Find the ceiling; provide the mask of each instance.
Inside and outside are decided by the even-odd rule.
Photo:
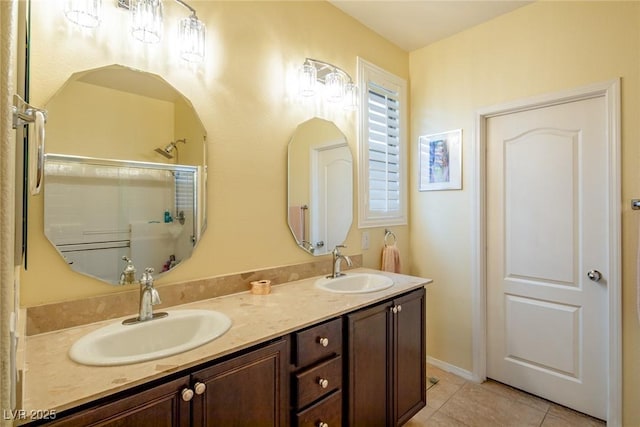
[[[518,0],[499,0],[495,1],[481,0],[335,0],[328,0],[334,5],[383,37],[406,51],[412,51],[420,48],[520,7],[532,3],[532,1]]]

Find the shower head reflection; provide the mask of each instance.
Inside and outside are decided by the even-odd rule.
[[[174,142],[173,141],[168,144],[163,148],[156,148],[155,151],[156,152],[162,155],[168,159],[173,159],[174,157],[173,153],[174,149],[177,155],[178,150],[177,145],[177,143],[181,142],[186,144],[186,139],[182,138],[184,139],[179,139]]]

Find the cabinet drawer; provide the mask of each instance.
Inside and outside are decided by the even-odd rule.
[[[296,426],[301,427],[316,427],[325,423],[330,427],[338,427],[342,425],[342,398],[341,391],[338,390],[331,395],[314,405],[296,415]]]
[[[297,399],[296,406],[301,408],[329,393],[334,390],[342,388],[342,358],[338,356],[322,363],[318,365],[295,374],[295,386]]]
[[[301,367],[307,366],[324,358],[341,353],[342,343],[342,319],[339,318],[296,333],[295,334],[295,351],[294,358],[296,366]]]

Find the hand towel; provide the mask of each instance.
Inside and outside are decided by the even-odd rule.
[[[401,266],[400,265],[400,255],[399,250],[395,244],[390,245],[385,245],[382,252],[382,260],[381,267],[382,271],[394,272],[395,273],[400,273]]]

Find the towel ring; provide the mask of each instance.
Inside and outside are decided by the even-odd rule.
[[[393,244],[396,244],[397,242],[397,238],[395,234],[390,230],[389,229],[385,229],[385,231],[384,242],[385,246],[389,245],[388,239],[390,238],[388,237],[393,237]]]

